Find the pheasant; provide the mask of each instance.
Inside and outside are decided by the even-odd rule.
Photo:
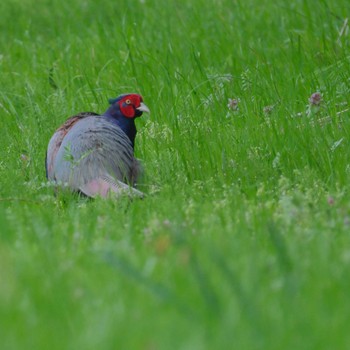
[[[118,196],[125,193],[131,196],[143,197],[143,193],[135,188],[140,171],[140,163],[134,156],[134,145],[136,134],[135,118],[140,117],[143,112],[150,112],[139,94],[126,94],[109,100],[110,106],[102,115],[91,112],[80,113],[69,118],[53,135],[49,142],[46,155],[46,177],[58,186],[63,185],[68,186],[71,191],[81,193],[89,197],[106,197],[110,194]]]

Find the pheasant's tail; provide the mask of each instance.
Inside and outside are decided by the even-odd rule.
[[[140,191],[120,181],[115,179],[109,175],[104,175],[96,179],[90,181],[84,185],[80,186],[79,190],[86,195],[90,197],[95,197],[100,196],[105,198],[111,194],[117,197],[124,196],[128,196],[131,198],[143,198],[144,194]]]

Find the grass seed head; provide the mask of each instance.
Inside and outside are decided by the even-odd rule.
[[[240,100],[238,99],[233,99],[229,98],[228,101],[227,107],[231,110],[233,111],[237,111],[239,107],[238,105],[239,105]]]
[[[317,92],[314,93],[310,96],[309,101],[310,105],[318,106],[320,105],[322,101],[322,97],[321,93]]]

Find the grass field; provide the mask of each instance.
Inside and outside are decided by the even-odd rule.
[[[350,301],[350,34],[348,21],[350,8],[348,0],[327,1],[205,0],[159,2],[155,0],[86,1],[82,0],[3,0],[0,4],[0,70],[0,349],[7,349],[309,349],[349,349]],[[137,120],[136,155],[143,160],[146,174],[140,187],[148,196],[143,200],[86,200],[62,193],[55,197],[52,186],[46,182],[44,162],[47,143],[55,129],[69,116],[81,111],[103,112],[107,107],[107,99],[126,92],[140,92],[152,113]]]

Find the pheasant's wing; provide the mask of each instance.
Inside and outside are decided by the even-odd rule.
[[[110,194],[118,197],[125,195],[130,197],[134,197],[143,198],[144,194],[140,191],[120,181],[115,179],[108,175],[105,175],[91,181],[82,185],[79,189],[82,193],[88,196],[93,198],[97,196],[106,197]]]
[[[102,192],[107,189],[105,182],[106,176],[110,176],[113,179],[131,184],[133,180],[135,161],[132,144],[127,136],[114,121],[103,116],[89,116],[78,121],[72,126],[63,139],[61,144],[56,154],[53,165],[53,176],[56,181],[67,183],[70,188],[74,190],[81,190],[82,192],[97,193]],[[114,185],[108,188],[113,191]],[[99,191],[96,187],[102,186]]]
[[[83,112],[69,118],[61,127],[57,129],[52,137],[49,142],[46,155],[46,159],[45,163],[46,169],[46,177],[50,180],[54,180],[53,171],[53,167],[57,153],[61,145],[64,138],[71,128],[80,120],[89,116],[97,116],[98,114],[91,112]]]

